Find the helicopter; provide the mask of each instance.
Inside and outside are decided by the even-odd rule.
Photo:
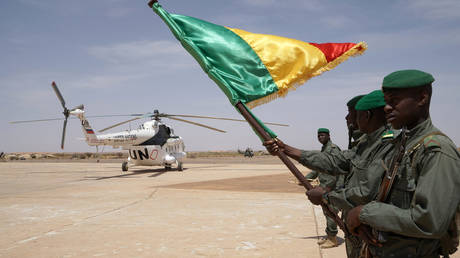
[[[128,171],[129,168],[137,166],[164,166],[165,170],[171,170],[174,164],[178,171],[183,171],[183,160],[186,156],[184,140],[179,136],[175,135],[173,128],[162,122],[161,118],[166,118],[187,123],[223,133],[227,132],[226,131],[199,123],[183,119],[178,117],[213,119],[242,122],[246,122],[246,120],[227,118],[205,116],[189,115],[179,115],[160,113],[157,109],[152,113],[120,115],[85,116],[84,105],[82,104],[71,109],[67,109],[65,101],[59,89],[53,80],[51,85],[64,110],[63,112],[64,118],[60,118],[20,121],[9,122],[15,124],[19,123],[38,122],[56,120],[64,120],[61,141],[61,149],[64,149],[64,145],[67,123],[69,115],[79,119],[86,142],[89,146],[96,146],[98,152],[98,146],[111,146],[114,148],[121,148],[128,151],[128,157],[121,165],[122,171]],[[134,116],[134,118],[121,122],[115,124],[98,131],[100,133],[127,123],[144,118],[151,118],[151,120],[143,123],[136,129],[113,133],[96,134],[87,119],[87,117],[99,118],[102,117],[113,117],[115,116]],[[266,124],[280,126],[287,126],[289,125],[274,123],[264,123]]]

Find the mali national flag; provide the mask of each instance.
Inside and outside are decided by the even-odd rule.
[[[351,56],[363,53],[367,47],[364,42],[356,43],[309,43],[293,39],[271,35],[253,33],[238,29],[225,27],[184,15],[171,14],[164,10],[156,0],[152,0],[149,4],[158,15],[163,19],[177,39],[181,42],[183,46],[199,63],[203,69],[219,86],[233,105],[240,102],[251,108],[270,101],[280,96],[285,96],[289,90],[295,89],[309,79],[333,68]]]

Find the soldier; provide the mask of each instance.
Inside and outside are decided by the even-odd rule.
[[[355,207],[348,213],[347,225],[352,232],[362,224],[368,225],[373,228],[384,242],[379,246],[369,245],[370,254],[376,257],[437,257],[441,254],[447,257],[449,252],[455,250],[455,246],[449,246],[451,235],[457,233],[455,227],[451,226],[460,203],[460,154],[451,140],[432,124],[429,109],[432,92],[432,83],[434,79],[432,75],[418,70],[402,70],[389,74],[384,78],[382,86],[386,102],[385,111],[387,119],[396,130],[405,127],[409,130],[405,151],[395,180],[386,202],[373,201],[367,204]],[[395,141],[400,141],[404,135],[399,135]],[[454,232],[447,230],[452,227]]]
[[[337,196],[343,195],[343,198],[331,198],[330,202],[336,202],[337,208],[341,209],[344,213],[361,203],[369,202],[373,198],[372,186],[365,184],[360,189],[359,178],[364,178],[367,167],[371,165],[376,168],[374,160],[378,160],[381,155],[390,148],[389,145],[393,136],[386,127],[385,115],[383,109],[385,105],[382,92],[378,90],[370,93],[359,100],[354,108],[361,109],[357,111],[357,120],[359,128],[365,134],[359,139],[357,144],[350,150],[342,151],[336,154],[332,154],[315,151],[303,151],[285,144],[281,141],[266,141],[264,144],[270,153],[279,149],[283,150],[288,156],[298,161],[305,166],[316,171],[335,175],[339,173],[347,174],[345,181],[345,188],[351,182],[358,184],[358,186],[354,185],[349,191],[342,191],[336,194],[331,195],[335,190],[326,195]],[[307,192],[307,194],[312,203],[317,205],[329,199],[330,198],[322,199],[326,192],[323,188],[318,187]],[[346,238],[347,257],[358,257],[361,246],[356,239]],[[382,168],[379,175],[383,174]]]
[[[363,134],[359,129],[356,120],[356,112],[355,107],[356,103],[365,95],[358,95],[349,100],[347,103],[348,112],[345,118],[346,120],[348,131],[349,140],[348,143],[348,149],[350,149],[357,144],[357,139],[363,135]]]
[[[317,171],[312,171],[306,175],[306,180],[312,180],[318,178],[320,182],[320,186],[328,192],[336,188],[336,186],[340,186],[343,182],[343,177],[339,175],[330,175],[322,173],[318,173]],[[321,238],[318,242],[321,248],[331,248],[337,246],[337,240],[336,236],[338,232],[336,222],[331,218],[323,211],[325,215],[326,219],[326,231],[327,237]],[[319,128],[317,132],[318,141],[322,144],[321,152],[333,153],[340,152],[340,148],[336,145],[331,142],[330,137],[330,133],[329,129],[325,128]]]
[[[382,90],[376,90],[361,98],[355,106],[357,113],[357,123],[359,128],[364,134],[356,146],[358,155],[348,160],[339,161],[351,166],[350,172],[345,179],[345,187],[337,189],[328,193],[319,188],[307,192],[309,199],[315,204],[319,204],[325,202],[341,210],[345,217],[349,211],[356,206],[370,202],[375,196],[377,192],[380,179],[384,173],[381,163],[381,158],[391,150],[391,141],[393,137],[392,131],[387,129],[383,107],[385,106]],[[346,239],[347,257],[358,257],[362,246],[352,243],[350,239]],[[307,159],[307,163],[312,162]]]

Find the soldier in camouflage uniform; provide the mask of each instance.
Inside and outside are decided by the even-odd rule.
[[[375,91],[365,96],[359,100],[355,107],[361,109],[358,112],[358,125],[360,130],[365,133],[351,150],[347,150],[334,154],[325,153],[316,151],[303,151],[287,145],[280,141],[268,141],[264,143],[270,153],[273,153],[279,149],[283,150],[288,156],[298,161],[305,166],[319,172],[335,175],[339,173],[346,174],[345,185],[348,189],[348,184],[352,183],[357,185],[351,185],[349,191],[339,189],[331,192],[326,195],[326,192],[321,186],[307,192],[308,197],[314,204],[318,205],[327,200],[345,213],[352,208],[361,203],[366,203],[370,201],[375,194],[373,190],[376,182],[366,182],[362,184],[358,180],[365,177],[366,169],[370,166],[377,167],[375,160],[381,159],[380,156],[389,149],[393,135],[387,131],[383,108],[385,104],[382,91]],[[360,243],[354,239],[346,238],[347,253],[348,257],[359,257]],[[330,196],[330,200],[327,198],[323,199],[323,196]],[[383,174],[383,170],[381,170],[379,175]],[[362,107],[357,105],[362,102]]]
[[[430,74],[416,70],[402,70],[390,74],[384,78],[382,86],[387,104],[385,108],[386,118],[396,130],[405,127],[409,130],[405,152],[394,183],[387,199],[383,202],[373,201],[367,204],[355,207],[348,213],[347,226],[352,232],[362,224],[368,225],[376,231],[383,241],[380,246],[369,245],[369,249],[372,257],[439,257],[439,255],[448,255],[448,250],[441,248],[441,244],[450,237],[448,229],[460,204],[460,155],[455,145],[451,140],[432,124],[429,113],[433,78]],[[393,153],[382,166],[386,169]],[[401,141],[401,135],[395,141]]]
[[[315,204],[319,204],[325,202],[341,210],[344,217],[346,217],[347,213],[356,206],[370,202],[375,196],[377,192],[381,177],[384,173],[381,164],[382,157],[392,149],[391,144],[393,137],[392,131],[387,129],[383,108],[385,105],[382,90],[377,90],[370,93],[359,100],[354,108],[357,110],[357,122],[360,130],[365,134],[360,138],[356,148],[355,155],[350,157],[333,157],[334,162],[333,166],[343,167],[350,166],[350,173],[346,176],[344,188],[339,188],[328,193],[323,192],[319,188],[307,192],[309,199]],[[326,159],[319,159],[314,155],[304,154],[300,161],[304,165],[328,167],[331,162]],[[360,253],[361,245],[356,243],[356,239],[346,239],[347,257],[359,257]]]
[[[312,171],[306,175],[306,180],[312,180],[318,178],[320,183],[319,186],[323,188],[328,192],[343,184],[343,176],[337,175],[330,175],[322,173],[318,173],[317,171]],[[337,225],[335,221],[331,218],[323,211],[325,215],[326,219],[326,231],[327,237],[321,238],[318,242],[321,248],[331,248],[337,246],[337,240],[336,236],[338,232]],[[330,138],[330,133],[329,129],[325,128],[318,128],[318,140],[322,145],[321,152],[332,153],[336,153],[341,151],[337,145],[333,144]]]

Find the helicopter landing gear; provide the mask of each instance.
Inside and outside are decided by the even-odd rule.
[[[177,170],[179,171],[183,171],[183,163],[182,162],[178,162],[177,166]]]
[[[168,171],[172,170],[171,169],[171,165],[170,164],[166,164],[165,166],[165,170]]]
[[[126,171],[124,172],[128,171],[128,162],[126,161],[125,160],[122,164],[122,171]]]

